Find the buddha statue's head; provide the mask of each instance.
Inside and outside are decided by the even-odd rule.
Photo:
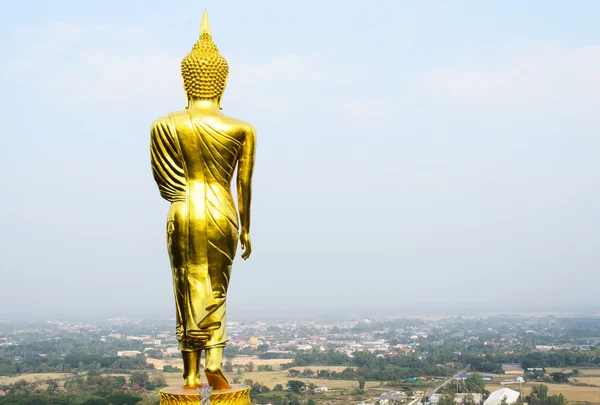
[[[184,57],[181,64],[181,68],[183,85],[188,97],[188,106],[190,100],[214,100],[218,102],[220,107],[221,98],[225,88],[227,80],[229,68],[226,60],[219,52],[217,47],[212,39],[210,25],[208,18],[207,12],[205,9],[202,19],[200,34],[200,38],[194,45],[190,53]]]

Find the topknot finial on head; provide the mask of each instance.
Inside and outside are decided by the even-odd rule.
[[[204,34],[206,34],[211,35],[211,31],[210,24],[208,17],[207,9],[205,8],[203,13],[200,30],[200,37]]]
[[[228,72],[228,64],[226,60],[219,52],[212,39],[210,25],[206,8],[203,15],[200,31],[200,38],[194,45],[191,52],[182,60],[181,68],[184,85],[185,90],[191,98],[198,99],[211,99],[221,96],[225,88]]]

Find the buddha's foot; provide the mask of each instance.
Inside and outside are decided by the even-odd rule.
[[[221,369],[216,367],[206,367],[205,372],[209,385],[213,387],[214,390],[225,390],[231,388],[228,382]]]
[[[190,374],[184,378],[184,384],[183,388],[186,389],[195,389],[201,386],[200,375]]]

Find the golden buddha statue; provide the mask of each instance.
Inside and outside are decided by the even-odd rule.
[[[232,264],[236,252],[238,236],[243,250],[242,258],[247,259],[252,251],[249,233],[250,221],[251,183],[255,157],[255,130],[250,124],[221,114],[221,102],[228,75],[228,64],[213,42],[206,9],[203,14],[199,39],[181,63],[182,79],[187,98],[186,108],[153,122],[151,133],[151,156],[153,175],[162,197],[171,203],[167,223],[167,242],[172,270],[176,310],[176,335],[184,362],[184,389],[200,388],[201,351],[205,351],[205,373],[209,384],[215,390],[230,390],[230,386],[222,371],[223,351],[227,342],[226,323],[226,299]],[[236,166],[239,218],[231,191],[231,183]]]

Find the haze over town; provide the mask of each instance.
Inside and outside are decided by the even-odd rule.
[[[0,306],[3,315],[82,314],[116,316],[134,314],[171,316],[173,295],[163,227],[168,206],[159,196],[149,166],[149,128],[152,121],[185,105],[178,65],[195,41],[203,8],[210,12],[214,39],[231,66],[223,111],[252,123],[258,130],[258,145],[252,217],[253,256],[246,262],[235,261],[227,309],[234,318],[249,315],[407,314],[536,311],[598,311],[600,215],[599,149],[600,35],[598,2],[519,1],[471,3],[467,14],[459,3],[419,2],[385,2],[365,6],[364,2],[192,2],[186,1],[76,2],[14,2],[3,5],[0,108],[4,124],[0,157],[3,196],[0,200],[2,288]]]

